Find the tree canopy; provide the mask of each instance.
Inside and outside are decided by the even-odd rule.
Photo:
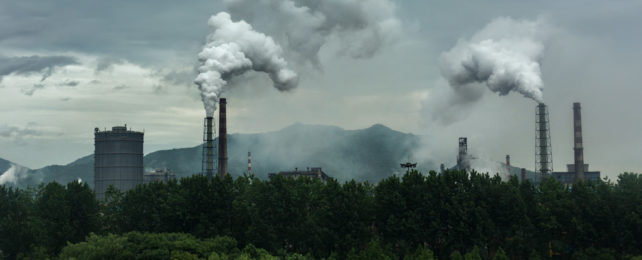
[[[567,187],[550,178],[537,185],[512,179],[503,182],[498,176],[464,171],[446,171],[442,174],[411,171],[401,176],[391,176],[375,184],[352,181],[341,183],[331,179],[325,182],[309,178],[292,178],[276,176],[264,181],[252,176],[215,178],[209,183],[206,177],[197,175],[176,181],[149,183],[124,193],[114,189],[108,190],[105,201],[96,201],[93,191],[87,184],[72,182],[66,185],[51,183],[32,189],[18,189],[0,186],[0,258],[115,259],[149,258],[170,259],[314,258],[387,259],[531,259],[557,257],[562,258],[628,258],[642,254],[642,175],[623,173],[616,181],[582,182]]]

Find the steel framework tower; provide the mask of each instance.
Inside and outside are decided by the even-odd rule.
[[[543,177],[551,174],[553,170],[553,166],[550,131],[548,110],[546,105],[543,103],[539,103],[536,108],[536,123],[535,166],[535,171],[541,173]]]
[[[213,139],[214,132],[212,124],[213,118],[212,116],[207,116],[204,121],[204,127],[203,140],[204,142],[202,146],[203,150],[202,151],[202,173],[206,175],[209,181],[211,182],[213,174],[214,165],[213,154],[216,148]]]

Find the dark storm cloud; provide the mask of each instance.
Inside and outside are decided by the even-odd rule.
[[[0,125],[0,137],[5,138],[9,138],[20,139],[28,137],[35,137],[43,135],[43,132],[32,128],[33,124],[30,124],[26,127],[21,127],[4,125]]]
[[[189,85],[193,84],[193,82],[194,78],[197,73],[196,71],[188,70],[173,70],[163,75],[162,80],[167,83],[171,83],[177,85]]]
[[[98,60],[95,70],[96,74],[103,71],[107,71],[112,69],[114,65],[123,64],[124,60],[118,58],[110,57],[103,57]]]
[[[60,84],[62,86],[74,87],[79,85],[81,83],[78,81],[72,80],[68,80]]]
[[[62,67],[67,65],[78,64],[77,60],[75,58],[68,56],[35,56],[11,57],[0,56],[0,82],[2,81],[3,77],[11,74],[20,75],[28,75],[38,73],[42,73],[42,80],[44,80],[51,75],[56,67]]]
[[[185,4],[174,1],[164,0],[151,2],[147,1],[100,1],[96,0],[80,1],[62,0],[57,2],[47,1],[1,1],[0,6],[0,46],[16,49],[45,49],[51,51],[74,51],[109,57],[113,60],[124,59],[140,64],[159,66],[181,59],[188,61],[195,60],[195,54],[202,44],[207,30],[205,22],[211,14],[220,4],[215,1],[198,0]],[[99,62],[98,71],[109,68],[110,61]]]
[[[36,91],[40,89],[42,89],[46,86],[43,84],[35,84],[30,88],[21,90],[23,91],[21,92],[28,96],[32,96],[35,92]]]

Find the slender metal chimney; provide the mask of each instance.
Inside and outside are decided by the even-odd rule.
[[[467,153],[467,138],[465,137],[460,137],[459,140],[459,150],[457,160],[457,169],[460,170],[469,170],[470,168],[470,159]]]
[[[540,172],[544,176],[549,175],[552,171],[553,166],[551,145],[548,112],[547,106],[543,103],[538,103],[536,110],[536,163],[535,168],[536,172]]]
[[[219,140],[218,153],[218,172],[219,176],[224,177],[228,173],[227,156],[227,140],[226,117],[226,98],[219,98],[219,135],[218,142]]]
[[[574,121],[574,153],[575,175],[575,181],[584,180],[584,171],[583,148],[582,134],[581,119],[581,107],[579,102],[573,103]]]
[[[511,155],[506,155],[506,161],[507,176],[506,176],[508,181],[509,178],[510,180],[511,173],[510,156]]]
[[[212,124],[213,118],[212,116],[208,116],[207,118],[206,116],[206,135],[205,142],[206,140],[205,146],[206,152],[206,174],[209,182],[210,181],[211,181],[213,173],[213,133]]]

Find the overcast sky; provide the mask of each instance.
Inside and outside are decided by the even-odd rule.
[[[563,1],[482,1],[372,0],[384,4],[372,9],[380,16],[390,16],[400,22],[394,33],[383,31],[385,41],[372,56],[355,58],[344,51],[345,43],[340,37],[329,36],[318,52],[319,66],[297,60],[292,43],[281,42],[286,36],[276,34],[270,16],[256,19],[252,25],[258,31],[272,36],[283,48],[291,68],[299,74],[299,87],[292,92],[282,93],[271,87],[269,76],[255,72],[244,75],[225,95],[228,99],[228,131],[232,133],[253,133],[277,130],[296,122],[339,126],[345,129],[358,129],[381,123],[393,129],[425,136],[424,148],[415,155],[454,165],[458,136],[468,136],[470,150],[479,157],[499,161],[510,153],[513,165],[534,169],[535,102],[515,93],[501,97],[479,85],[483,95],[474,103],[457,110],[456,120],[446,121],[435,119],[435,102],[443,102],[441,95],[452,90],[440,72],[440,57],[460,41],[469,39],[498,17],[532,21],[543,18],[551,30],[540,59],[545,101],[549,105],[555,170],[564,170],[566,164],[572,162],[572,102],[582,102],[585,162],[612,178],[624,171],[642,172],[642,137],[642,76],[642,1],[567,0]],[[230,11],[235,22],[244,14],[218,1],[64,1],[1,1],[0,9],[0,157],[33,168],[54,164],[65,164],[93,152],[93,129],[125,124],[134,129],[145,131],[145,153],[161,149],[195,146],[201,142],[204,112],[198,89],[193,83],[198,54],[208,35],[207,18],[221,11]],[[347,16],[351,12],[336,12]]]

